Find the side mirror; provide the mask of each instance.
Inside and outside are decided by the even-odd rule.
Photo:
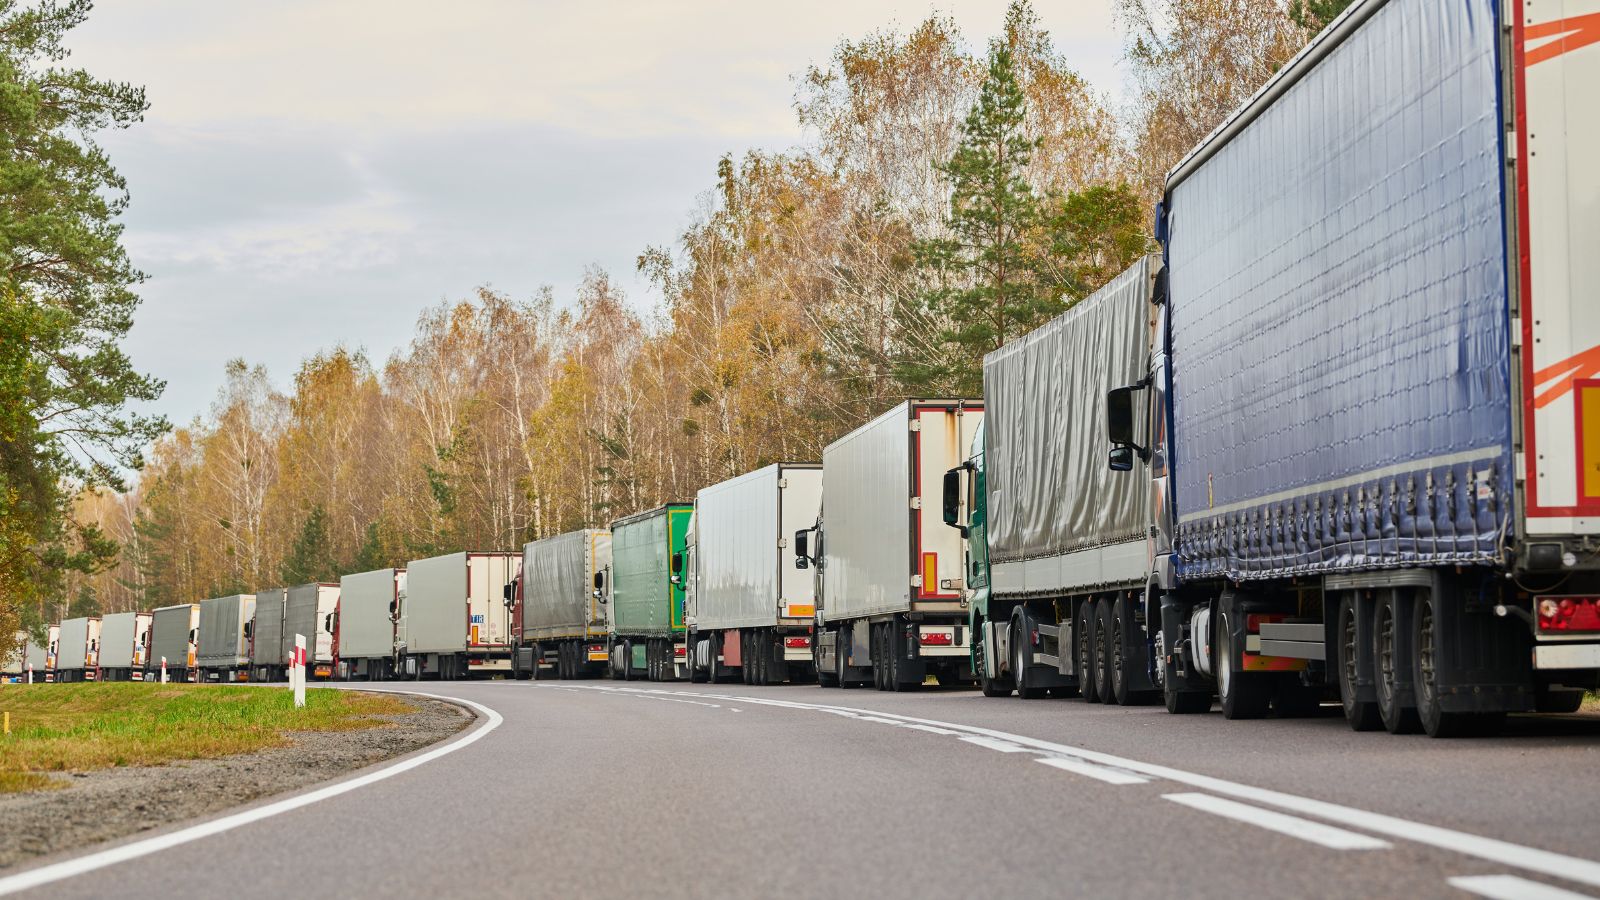
[[[797,569],[804,570],[809,568],[809,560],[804,556],[797,556],[794,561],[795,568]]]
[[[1107,394],[1107,414],[1108,436],[1111,443],[1119,445],[1131,445],[1135,443],[1134,432],[1133,387],[1118,387]]]
[[[512,604],[513,598],[514,583],[508,583],[503,586],[503,599],[507,606]]]
[[[673,575],[678,575],[682,573],[684,561],[682,553],[676,553],[671,556],[670,563],[670,570]]]
[[[246,638],[253,637],[253,621],[248,621],[244,624],[243,633]]]
[[[605,571],[597,571],[593,577],[593,586],[596,591],[603,591],[605,586]]]
[[[806,568],[809,557],[809,541],[810,529],[796,530],[794,537],[794,549],[797,557],[796,568]]]
[[[961,475],[963,471],[959,468],[953,468],[943,474],[942,507],[943,521],[947,526],[960,527]]]
[[[1134,448],[1127,445],[1112,447],[1109,456],[1108,465],[1111,470],[1120,472],[1132,470],[1135,456]]]
[[[325,615],[324,620],[324,625],[323,630],[330,633],[333,631],[333,624],[334,614],[330,613]]]

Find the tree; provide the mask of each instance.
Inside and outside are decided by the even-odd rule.
[[[66,615],[70,618],[89,617],[97,617],[102,615],[102,607],[92,586],[84,584],[80,588],[68,607]]]
[[[1288,9],[1288,16],[1300,27],[1312,33],[1319,31],[1340,14],[1351,4],[1354,0],[1291,0]]]
[[[1003,41],[991,46],[987,77],[963,126],[961,144],[943,168],[952,183],[948,237],[922,241],[915,247],[921,265],[932,273],[934,285],[924,296],[925,310],[940,323],[941,352],[930,358],[914,354],[901,361],[901,378],[913,387],[972,396],[981,394],[981,357],[1012,338],[1029,331],[1066,307],[1065,297],[1076,288],[1075,280],[1060,269],[1041,264],[1039,199],[1027,181],[1027,170],[1037,141],[1026,136],[1027,103],[1016,73],[1012,51]]]
[[[329,540],[326,511],[318,504],[310,511],[282,567],[282,578],[284,583],[290,585],[338,580],[339,568],[333,556]]]
[[[136,372],[120,347],[139,300],[132,287],[142,279],[122,248],[119,216],[129,202],[125,182],[89,135],[106,128],[125,128],[140,120],[147,105],[142,87],[94,80],[86,71],[62,67],[65,34],[85,20],[91,4],[84,0],[20,7],[15,0],[0,0],[0,383],[0,631],[10,631],[20,608],[59,596],[64,572],[103,568],[117,551],[97,530],[71,521],[71,501],[80,486],[121,485],[120,468],[138,468],[141,450],[167,427],[162,419],[129,412],[128,402],[155,400],[163,383]]]

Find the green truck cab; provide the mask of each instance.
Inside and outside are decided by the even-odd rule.
[[[612,522],[612,571],[610,581],[611,627],[608,646],[613,676],[624,680],[643,678],[653,681],[679,680],[683,675],[686,659],[683,579],[673,577],[672,561],[683,554],[693,507],[692,503],[672,503]]]

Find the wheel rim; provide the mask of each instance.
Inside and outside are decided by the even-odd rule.
[[[1119,616],[1113,618],[1112,632],[1110,638],[1110,652],[1112,684],[1114,689],[1119,688],[1123,683],[1124,674],[1123,670],[1122,637],[1122,621]]]
[[[1025,685],[1025,654],[1023,644],[1025,637],[1023,629],[1017,628],[1013,641],[1013,678],[1017,690],[1021,691]]]
[[[1340,619],[1341,647],[1343,655],[1340,668],[1341,674],[1341,694],[1347,705],[1355,703],[1355,693],[1358,681],[1358,661],[1357,632],[1354,609],[1346,603],[1341,609]]]
[[[1436,692],[1436,665],[1434,615],[1431,602],[1423,601],[1419,625],[1417,650],[1418,656],[1419,680],[1418,689],[1424,705],[1432,706]]]
[[[1079,680],[1085,688],[1089,687],[1089,675],[1092,663],[1088,634],[1089,618],[1087,614],[1088,605],[1086,603],[1079,619],[1080,625],[1077,640],[1079,651]]]
[[[1107,655],[1108,636],[1101,629],[1095,629],[1094,654],[1096,666],[1097,681],[1103,683],[1108,680],[1109,670]]]
[[[1228,621],[1225,617],[1220,620],[1221,626],[1218,633],[1216,666],[1219,694],[1225,697],[1230,695],[1230,690],[1232,677],[1231,664],[1231,639]]]
[[[1381,700],[1386,707],[1392,705],[1394,688],[1395,668],[1394,660],[1395,626],[1392,609],[1387,603],[1379,608],[1378,617],[1378,692]]]

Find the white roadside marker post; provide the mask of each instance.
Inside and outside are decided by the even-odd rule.
[[[292,682],[294,693],[294,706],[302,709],[305,705],[306,673],[305,669],[306,655],[306,640],[304,635],[296,634],[295,638],[294,675]]]
[[[165,656],[161,656],[161,664],[160,682],[164,684],[168,683],[167,660]]]
[[[34,668],[32,663],[29,663],[27,667],[27,683],[31,685],[34,683]]]

